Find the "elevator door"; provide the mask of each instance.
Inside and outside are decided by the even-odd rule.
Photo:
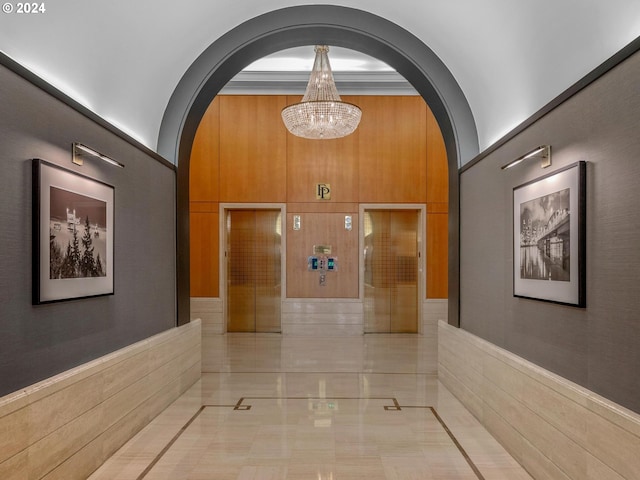
[[[227,210],[226,217],[227,295],[227,331],[232,332],[281,332],[280,312],[281,304],[281,212],[277,210],[259,210]]]
[[[365,210],[364,219],[364,242],[365,248],[364,291],[365,333],[417,333],[419,286],[418,282],[419,256],[418,243],[419,219],[419,210]]]

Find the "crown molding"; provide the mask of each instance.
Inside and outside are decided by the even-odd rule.
[[[309,72],[251,72],[241,72],[225,85],[219,94],[258,94],[303,95],[309,79]],[[418,93],[409,82],[396,72],[332,72],[340,95],[418,95]]]

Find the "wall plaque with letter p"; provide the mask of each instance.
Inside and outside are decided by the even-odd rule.
[[[317,184],[316,185],[316,199],[321,200],[330,200],[331,196],[331,188],[330,184],[324,183],[319,183]]]

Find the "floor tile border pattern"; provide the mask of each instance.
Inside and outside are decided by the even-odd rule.
[[[236,411],[247,411],[251,409],[252,405],[243,403],[246,401],[255,400],[369,400],[389,400],[394,405],[383,405],[384,411],[400,411],[403,409],[422,409],[430,411],[442,427],[479,480],[485,480],[485,478],[453,433],[433,406],[414,406],[400,405],[395,397],[313,397],[305,396],[303,397],[242,397],[233,405],[222,405],[206,404],[201,406],[197,411],[155,457],[152,461],[137,478],[137,480],[143,480],[175,443],[186,431],[189,427],[201,414],[207,408],[232,408]]]

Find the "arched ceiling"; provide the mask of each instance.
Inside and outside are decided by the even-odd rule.
[[[44,3],[46,12],[36,14],[0,13],[0,50],[144,144],[155,149],[163,113],[176,86],[187,69],[205,49],[226,32],[254,17],[283,7],[329,3],[316,1],[256,0],[195,0],[180,3],[161,0],[110,1],[57,0]],[[422,1],[414,0],[343,0],[331,3],[366,11],[385,18],[413,34],[436,53],[458,82],[470,106],[477,126],[480,149],[486,148],[604,61],[640,35],[640,2],[633,0],[487,0]]]

